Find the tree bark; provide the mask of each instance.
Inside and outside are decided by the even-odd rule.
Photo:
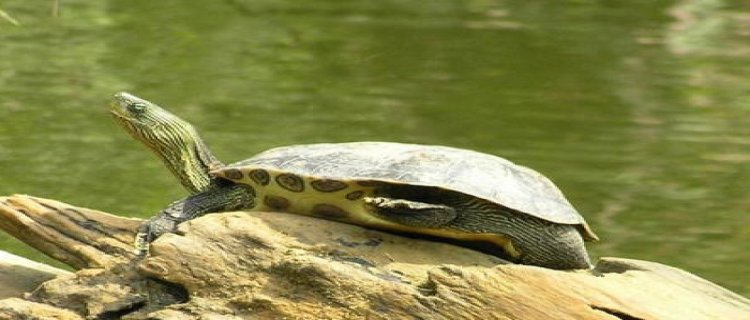
[[[60,319],[203,319],[602,319],[750,319],[749,300],[687,272],[657,263],[617,258],[602,258],[591,271],[561,271],[508,263],[496,257],[449,244],[403,237],[339,223],[283,213],[257,212],[233,212],[208,215],[182,224],[176,234],[167,234],[152,242],[151,257],[138,261],[132,254],[133,235],[140,220],[120,217],[55,201],[25,196],[0,197],[0,228],[54,258],[80,270],[74,274],[57,276],[23,297],[0,300],[0,319],[56,317]]]

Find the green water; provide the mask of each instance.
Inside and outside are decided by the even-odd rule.
[[[603,241],[588,246],[594,256],[616,256],[658,261],[688,270],[745,295],[750,295],[750,41],[750,5],[745,1],[500,1],[482,0],[384,1],[174,1],[62,1],[59,17],[51,17],[52,1],[0,1],[0,8],[21,23],[17,27],[0,17],[0,194],[27,193],[120,214],[147,217],[185,193],[158,160],[115,125],[104,110],[111,94],[126,90],[163,105],[198,127],[219,158],[229,163],[273,146],[328,141],[384,140],[457,146],[497,154],[539,170],[553,179],[591,224]],[[42,259],[40,254],[0,234],[0,249]]]

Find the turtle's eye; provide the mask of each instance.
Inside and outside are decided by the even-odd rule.
[[[146,105],[138,103],[134,103],[136,104],[129,104],[127,107],[130,112],[138,114],[143,113],[146,109]]]

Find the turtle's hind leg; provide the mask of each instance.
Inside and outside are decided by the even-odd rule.
[[[370,206],[375,214],[381,218],[400,224],[413,227],[426,228],[436,228],[447,224],[454,220],[457,216],[456,210],[449,206],[401,199],[397,199],[381,197],[369,197],[364,199],[365,203]]]
[[[512,235],[514,247],[522,253],[518,261],[523,264],[528,264],[563,270],[572,269],[588,269],[592,267],[589,257],[584,245],[583,239],[576,226],[570,225],[549,223],[545,221],[535,221],[524,228],[515,229]]]
[[[555,269],[587,269],[591,266],[578,225],[554,223],[492,202],[453,191],[430,187],[406,186],[390,186],[379,193],[382,198],[373,198],[369,201],[377,204],[375,214],[387,220],[415,227],[432,228],[463,232],[467,235],[466,239],[472,239],[485,242],[487,237],[503,239],[503,241],[489,241],[508,254],[509,258],[517,263],[535,265]]]
[[[587,269],[591,267],[590,261],[584,245],[583,238],[576,225],[554,223],[492,203],[483,200],[469,197],[449,199],[448,203],[454,205],[462,214],[451,227],[468,232],[502,235],[510,240],[509,247],[505,249],[514,257],[517,263],[533,265],[562,270],[573,269]]]

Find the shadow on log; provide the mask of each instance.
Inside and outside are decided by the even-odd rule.
[[[0,228],[54,258],[80,270],[43,283],[35,290],[21,297],[0,300],[0,318],[125,319],[424,319],[750,319],[750,301],[725,289],[684,271],[657,263],[617,258],[602,258],[592,271],[563,271],[509,264],[496,257],[448,244],[406,238],[339,223],[283,213],[235,212],[208,215],[182,224],[178,233],[162,236],[153,243],[150,257],[141,261],[134,260],[131,245],[134,231],[141,220],[120,217],[55,201],[25,196],[0,197]]]

